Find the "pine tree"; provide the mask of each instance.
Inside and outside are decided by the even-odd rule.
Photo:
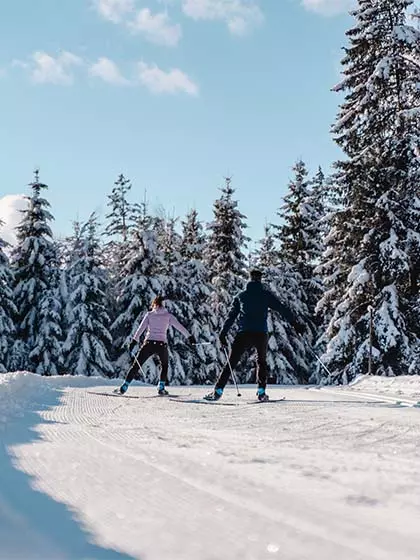
[[[317,190],[315,199],[312,192],[305,163],[300,159],[293,168],[295,178],[289,182],[288,192],[284,198],[284,203],[278,213],[279,218],[285,223],[275,226],[282,256],[282,260],[294,266],[308,284],[312,281],[314,274],[314,264],[318,261],[322,251],[319,228],[322,210],[320,210],[320,194]]]
[[[159,216],[153,218],[153,230],[156,236],[159,252],[162,258],[161,265],[156,271],[159,275],[163,293],[166,299],[165,305],[170,312],[188,328],[189,310],[189,304],[184,297],[185,289],[181,272],[182,259],[180,250],[182,238],[176,230],[177,219],[173,217],[165,217],[163,210]],[[170,329],[168,333],[168,342],[170,347],[169,358],[169,382],[176,385],[187,383],[191,372],[191,351],[182,335],[174,329]]]
[[[42,191],[48,189],[47,185],[40,183],[38,171],[35,171],[35,181],[31,185],[32,193],[28,200],[28,208],[23,211],[23,219],[17,230],[18,244],[12,254],[12,261],[15,278],[14,299],[17,309],[17,338],[12,351],[12,369],[30,369],[44,374],[55,373],[60,369],[61,353],[58,341],[61,335],[60,314],[58,303],[55,298],[57,265],[57,255],[49,223],[53,218],[49,210],[50,205],[41,195]],[[45,336],[50,336],[52,340],[47,340]]]
[[[132,188],[131,182],[121,173],[115,182],[111,193],[108,197],[108,206],[110,210],[106,217],[107,223],[103,234],[108,240],[104,248],[104,263],[106,267],[108,276],[107,287],[108,309],[113,322],[118,315],[117,302],[119,295],[117,291],[117,284],[121,281],[124,265],[124,259],[128,249],[130,233],[134,227],[140,211],[140,205],[129,202],[128,196]],[[113,358],[117,357],[113,353]]]
[[[231,178],[226,178],[225,185],[221,190],[222,196],[214,202],[214,220],[208,227],[209,233],[207,245],[205,252],[205,261],[209,271],[209,279],[213,287],[212,302],[214,317],[213,327],[215,334],[219,332],[226,317],[233,298],[244,286],[246,274],[246,257],[244,252],[249,240],[244,233],[246,226],[245,217],[238,209],[238,202],[233,199],[234,190],[231,185]]]
[[[267,361],[272,382],[284,384],[306,383],[310,379],[313,360],[310,350],[313,343],[313,333],[311,329],[311,316],[306,302],[307,296],[304,289],[305,284],[302,277],[294,265],[289,264],[282,260],[282,255],[278,248],[272,226],[266,225],[264,238],[260,241],[260,248],[257,254],[257,264],[264,270],[264,281],[268,288],[286,305],[293,311],[294,315],[307,324],[308,328],[304,334],[298,334],[292,326],[277,313],[271,311],[268,318],[268,346]]]
[[[68,269],[69,304],[67,308],[67,321],[69,328],[64,348],[66,356],[66,371],[72,375],[101,376],[111,377],[115,371],[109,357],[109,351],[112,341],[109,330],[110,320],[107,310],[106,285],[106,277],[101,260],[101,249],[97,233],[98,225],[96,216],[92,214],[86,224],[79,231],[77,224],[74,239],[73,256]]]
[[[310,185],[311,189],[310,194],[310,203],[314,210],[313,215],[313,224],[311,228],[314,237],[317,241],[315,248],[314,260],[318,262],[324,249],[324,237],[328,230],[327,223],[325,219],[327,214],[329,213],[332,202],[332,193],[331,193],[329,181],[326,177],[321,167],[319,167],[317,172],[313,178]]]
[[[212,328],[213,314],[211,306],[211,286],[209,280],[209,273],[203,258],[206,245],[206,238],[202,225],[199,220],[197,211],[193,209],[182,224],[183,232],[180,250],[182,261],[177,273],[177,277],[181,282],[183,290],[183,309],[182,320],[194,337],[200,344],[187,354],[184,358],[184,365],[189,373],[188,378],[192,384],[202,384],[214,382],[218,372],[217,365],[219,357],[218,349],[214,344],[215,333]]]
[[[164,277],[161,272],[164,268],[164,259],[158,245],[157,235],[153,228],[153,218],[148,214],[147,205],[143,202],[136,227],[130,234],[128,251],[124,258],[124,263],[121,281],[117,284],[118,298],[117,302],[118,310],[118,315],[112,326],[112,330],[115,348],[117,354],[116,369],[118,375],[125,375],[132,361],[128,352],[127,347],[145,313],[149,310],[152,300],[158,295],[164,295]],[[157,368],[150,361],[143,369],[146,375],[145,381],[157,381]]]
[[[181,244],[182,240],[181,236],[176,230],[176,225],[177,219],[173,218],[155,218],[153,221],[153,230],[155,231],[159,250],[162,256],[162,267],[159,271],[162,276],[163,288],[165,295],[169,300],[176,301],[182,299],[183,289],[178,278],[177,271],[180,267],[181,263]]]
[[[338,382],[346,382],[358,374],[367,372],[369,356],[369,305],[373,306],[373,371],[378,374],[394,375],[408,373],[415,360],[414,349],[418,339],[410,320],[409,294],[418,295],[418,275],[419,219],[418,188],[420,176],[419,145],[419,72],[415,61],[419,54],[420,34],[406,23],[407,9],[413,3],[409,0],[359,0],[359,7],[353,13],[355,25],[347,34],[350,40],[344,60],[344,81],[334,89],[347,93],[334,129],[336,140],[348,158],[337,163],[337,190],[342,196],[343,208],[336,212],[329,238],[326,258],[330,273],[327,284],[326,304],[332,317],[327,332],[328,345],[324,358]]]
[[[130,180],[125,178],[123,174],[120,174],[112,190],[111,195],[108,196],[109,200],[108,205],[112,210],[106,217],[108,223],[105,229],[105,234],[110,237],[115,237],[125,245],[128,239],[129,231],[134,227],[134,223],[137,217],[139,207],[128,202],[127,197],[132,187]]]
[[[13,301],[13,288],[14,280],[13,275],[8,258],[4,250],[8,244],[0,238],[0,373],[8,372],[9,360],[15,335],[15,328],[13,320],[17,313],[16,307]],[[0,220],[0,226],[4,225]]]
[[[62,327],[63,323],[63,312],[62,301],[60,297],[60,272],[58,268],[57,255],[55,254],[51,259],[51,269],[48,289],[46,291],[40,302],[39,309],[39,322],[36,336],[34,346],[29,355],[29,360],[34,366],[34,372],[43,375],[57,375],[63,373],[63,354],[62,349],[63,331]]]
[[[130,232],[134,228],[140,212],[140,205],[131,203],[126,199],[132,188],[130,180],[125,178],[124,174],[120,174],[108,198],[108,207],[110,207],[110,211],[106,216],[107,224],[103,234],[110,240],[105,247],[105,255],[110,274],[112,280],[120,280],[121,268],[121,263],[128,246]]]

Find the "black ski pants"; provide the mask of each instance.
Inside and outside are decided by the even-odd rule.
[[[229,359],[232,369],[234,369],[240,360],[243,354],[250,349],[255,348],[257,352],[257,362],[258,366],[257,373],[258,388],[265,388],[267,383],[267,361],[266,359],[268,343],[268,337],[267,333],[261,332],[252,332],[239,332],[236,336],[233,342]],[[216,383],[216,388],[224,388],[228,381],[231,374],[228,362],[225,366]]]
[[[160,380],[166,382],[168,375],[168,370],[169,356],[167,343],[158,341],[149,340],[145,342],[139,351],[127,375],[126,380],[129,384],[134,378],[137,378],[139,373],[139,363],[141,367],[151,356],[156,355],[159,357],[161,364],[161,369]]]

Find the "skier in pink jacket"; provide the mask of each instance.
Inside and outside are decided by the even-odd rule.
[[[162,296],[157,296],[152,303],[152,310],[146,314],[134,335],[132,342],[130,344],[130,353],[138,343],[143,332],[147,329],[146,337],[131,367],[123,384],[116,392],[123,394],[128,390],[129,385],[137,375],[141,366],[153,355],[157,355],[161,363],[161,373],[158,388],[158,394],[163,396],[169,394],[165,387],[167,380],[169,356],[168,354],[167,335],[168,328],[171,326],[181,332],[187,338],[191,344],[195,344],[195,339],[181,323],[165,308],[163,303],[164,299]]]

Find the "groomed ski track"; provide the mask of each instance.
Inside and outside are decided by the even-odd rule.
[[[342,389],[269,388],[272,399],[286,395],[286,401],[253,406],[246,403],[255,396],[255,388],[242,389],[243,398],[236,398],[234,389],[228,389],[222,401],[231,406],[220,406],[180,403],[165,398],[147,399],[110,398],[92,392],[109,392],[115,386],[97,379],[43,379],[27,374],[7,374],[0,383],[0,559],[81,559],[200,560],[418,560],[420,548],[420,409],[395,405],[394,397],[362,388]],[[175,387],[172,392],[197,400],[209,389]],[[146,396],[154,393],[154,387],[131,386],[131,395]]]

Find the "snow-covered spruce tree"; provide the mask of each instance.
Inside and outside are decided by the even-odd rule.
[[[123,174],[120,174],[112,190],[111,195],[107,196],[109,200],[108,205],[111,209],[110,213],[105,217],[108,221],[107,225],[105,229],[105,234],[110,237],[117,236],[123,243],[127,242],[130,229],[134,226],[133,222],[137,216],[136,207],[127,200],[127,196],[132,187],[130,180],[125,178]]]
[[[319,262],[322,253],[324,249],[324,237],[328,230],[328,226],[325,218],[330,210],[332,193],[331,193],[329,181],[326,177],[321,167],[319,167],[317,172],[313,178],[310,184],[311,189],[310,194],[310,198],[311,206],[314,208],[312,232],[317,241],[315,253],[315,261]]]
[[[49,222],[54,219],[49,210],[50,205],[41,195],[42,191],[48,189],[47,185],[40,183],[38,170],[36,171],[34,181],[31,185],[32,193],[28,198],[28,208],[23,211],[23,219],[17,230],[17,244],[12,254],[12,264],[15,278],[14,299],[17,309],[16,323],[17,331],[17,338],[12,351],[10,368],[14,370],[26,369],[43,374],[57,374],[60,370],[62,361],[61,344],[61,308],[57,293],[57,269],[58,265],[56,247],[53,241]]]
[[[164,278],[161,272],[164,268],[163,256],[158,246],[157,235],[153,228],[153,218],[148,214],[147,205],[143,203],[138,221],[135,228],[129,235],[129,247],[124,259],[124,264],[121,281],[117,284],[118,298],[117,302],[118,310],[118,315],[112,326],[115,352],[117,356],[116,365],[116,371],[118,375],[125,375],[132,361],[127,348],[138,326],[144,315],[150,308],[152,300],[158,295],[164,295]],[[149,361],[143,369],[147,375],[144,381],[155,382],[158,378],[158,372],[153,362]]]
[[[198,218],[197,210],[193,209],[182,223],[183,232],[180,250],[182,261],[177,273],[177,279],[180,279],[183,289],[182,301],[184,305],[182,319],[189,330],[198,342],[203,343],[210,342],[212,345],[200,345],[189,351],[186,361],[189,373],[188,377],[190,382],[194,384],[202,384],[214,382],[218,373],[218,350],[214,344],[214,332],[212,327],[213,313],[211,306],[211,296],[212,290],[209,280],[209,273],[203,259],[206,243],[206,237],[201,223]]]
[[[209,272],[209,279],[213,289],[210,300],[213,313],[213,321],[211,327],[214,333],[215,342],[223,324],[227,317],[230,306],[237,293],[244,288],[246,280],[246,256],[244,252],[249,241],[244,232],[246,228],[245,217],[238,209],[238,202],[233,199],[234,190],[232,187],[230,178],[226,178],[225,185],[221,190],[221,197],[214,202],[214,219],[208,226],[209,233],[205,253],[205,263]],[[224,361],[223,353],[219,352],[220,360]]]
[[[190,305],[188,299],[185,299],[185,293],[187,288],[184,284],[181,272],[182,263],[181,248],[182,237],[176,230],[177,219],[173,218],[155,217],[153,227],[157,237],[159,250],[162,257],[162,267],[158,270],[161,280],[162,289],[166,299],[166,308],[189,329]],[[174,329],[170,329],[168,333],[168,341],[170,345],[169,360],[169,382],[178,385],[187,383],[191,374],[192,360],[191,349],[186,342],[184,337]]]
[[[51,271],[50,275],[49,286],[40,302],[39,313],[40,318],[34,346],[29,355],[30,362],[33,366],[35,373],[43,375],[57,375],[63,373],[63,304],[60,291],[60,271],[58,266],[57,249],[54,245],[55,254],[51,259]]]
[[[109,357],[109,350],[112,342],[109,330],[110,320],[107,310],[106,285],[106,275],[101,261],[102,255],[97,231],[98,227],[97,218],[93,213],[87,222],[80,230],[75,232],[73,254],[67,273],[67,281],[69,293],[69,302],[66,310],[68,329],[67,338],[64,345],[66,360],[66,372],[72,375],[101,376],[111,377],[114,373],[114,369]]]
[[[317,260],[314,270],[315,275],[320,279],[322,290],[315,308],[315,319],[319,329],[319,335],[315,350],[322,353],[325,349],[325,335],[327,327],[331,319],[331,311],[333,306],[327,304],[328,300],[335,295],[335,283],[339,284],[339,270],[334,260],[331,261],[327,251],[329,235],[333,226],[337,211],[342,208],[341,200],[342,196],[335,175],[326,178],[325,175],[320,167],[312,182],[312,188],[315,206],[321,218],[317,225],[317,234],[320,239],[320,245],[322,252]],[[328,289],[326,286],[325,278],[329,278],[328,283]],[[337,282],[334,280],[336,274],[337,276]]]
[[[419,142],[419,74],[418,61],[420,45],[420,34],[407,24],[407,9],[413,3],[409,0],[359,0],[358,7],[353,13],[355,25],[347,34],[350,40],[343,63],[345,79],[335,89],[346,94],[334,131],[337,142],[348,157],[338,163],[338,191],[342,194],[343,208],[336,213],[328,240],[326,259],[331,272],[326,296],[332,317],[327,332],[328,345],[323,358],[333,373],[332,381],[347,382],[357,375],[368,371],[369,349],[369,306],[373,306],[373,373],[391,376],[415,371],[415,355],[413,350],[419,340],[410,318],[409,294],[418,295],[418,271],[419,223],[418,186],[420,181]]]
[[[140,211],[140,206],[129,202],[127,197],[132,187],[131,181],[122,174],[121,173],[115,182],[111,193],[108,197],[108,206],[111,210],[106,216],[107,223],[103,234],[110,240],[107,244],[106,249],[106,254],[112,278],[118,278],[121,271],[121,263],[122,257],[126,251],[130,232],[134,227]]]
[[[113,322],[118,314],[118,310],[116,306],[116,302],[118,295],[116,286],[121,281],[124,265],[124,258],[128,248],[130,231],[134,228],[140,211],[140,206],[127,200],[132,187],[131,181],[122,174],[120,174],[115,182],[111,193],[108,197],[108,206],[110,210],[106,217],[106,225],[103,235],[107,238],[107,242],[104,247],[104,263],[106,267],[108,277],[107,288],[107,294],[109,302],[109,313]]]
[[[268,319],[268,333],[269,337],[267,359],[269,370],[269,376],[272,382],[286,384],[306,383],[310,378],[313,359],[309,349],[313,343],[313,332],[309,326],[304,334],[298,334],[293,327],[276,312],[270,312]],[[281,254],[277,246],[272,226],[266,225],[265,230],[265,237],[261,240],[259,250],[257,254],[257,265],[264,270],[264,282],[271,291],[286,305],[291,309],[298,320],[309,325],[311,321],[310,313],[307,305],[303,278],[293,265],[281,260]]]
[[[321,279],[315,274],[314,269],[319,260],[322,253],[322,236],[321,232],[322,206],[319,189],[312,191],[305,163],[300,159],[293,168],[294,178],[289,182],[288,192],[284,198],[284,203],[277,214],[284,223],[274,226],[277,232],[276,236],[280,246],[281,256],[282,261],[291,265],[303,280],[302,290],[306,295],[306,303],[313,317],[315,306],[322,292]]]
[[[65,341],[70,327],[69,322],[70,317],[69,310],[69,270],[71,266],[78,257],[83,243],[82,236],[82,230],[83,224],[78,220],[72,222],[73,233],[57,241],[57,247],[59,258],[59,296],[63,312],[62,317],[63,340]]]
[[[13,300],[13,288],[14,282],[13,273],[10,266],[9,260],[4,250],[8,244],[0,237],[0,373],[8,372],[9,360],[13,345],[15,334],[14,318],[17,314],[17,310]],[[0,220],[0,227],[4,224]]]
[[[215,314],[215,336],[226,318],[231,302],[236,293],[244,287],[246,276],[246,261],[245,250],[249,240],[243,232],[246,228],[245,217],[238,209],[238,202],[233,199],[234,190],[231,185],[231,178],[226,178],[225,186],[221,190],[221,197],[214,202],[214,219],[208,226],[209,233],[205,253],[205,262],[209,272],[209,278],[214,290],[212,296],[212,307]]]

